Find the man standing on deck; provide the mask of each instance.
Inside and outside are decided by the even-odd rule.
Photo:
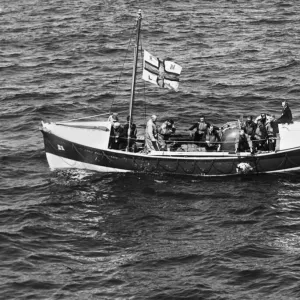
[[[200,116],[200,122],[198,122],[192,125],[188,130],[190,131],[190,135],[194,138],[194,141],[198,146],[205,145],[205,140],[208,129],[210,126],[210,124],[205,121],[205,117],[204,116]],[[195,129],[196,129],[195,133],[191,132]]]
[[[157,130],[156,123],[157,117],[156,115],[152,115],[150,119],[148,121],[146,126],[145,137],[145,145],[144,149],[147,154],[153,150],[160,150],[158,149],[157,140]]]
[[[250,135],[246,133],[244,129],[240,129],[239,132],[239,133],[236,138],[235,145],[235,153],[239,152],[243,152],[250,151],[253,155],[253,147],[251,137]]]
[[[208,128],[208,129],[205,136],[206,143],[205,147],[207,152],[208,151],[220,151],[221,143],[220,145],[221,140],[220,136],[216,128],[211,124]]]
[[[257,127],[255,133],[253,142],[253,146],[255,149],[265,151],[267,147],[268,134],[264,123],[260,120],[258,120]]]
[[[109,149],[113,149],[118,150],[120,149],[121,142],[123,138],[124,134],[123,128],[119,122],[114,122],[111,129],[109,144]]]

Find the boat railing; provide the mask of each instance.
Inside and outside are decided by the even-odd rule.
[[[194,141],[185,137],[174,139],[164,140],[166,147],[162,148],[157,142],[158,151],[183,152],[235,152],[240,152],[235,150],[235,147],[238,142],[238,139],[234,139],[230,141]],[[277,149],[275,148],[276,140],[280,139],[277,137],[270,137],[263,139],[254,139],[250,141],[254,144],[265,144],[264,149],[260,148],[256,149],[258,146],[253,146],[255,152],[263,153],[273,152]],[[143,151],[144,147],[145,141],[143,137],[136,138],[130,138],[131,144],[134,145],[130,151],[137,152]],[[224,151],[223,147],[228,145],[232,145],[232,149],[228,150],[227,147]],[[127,140],[126,136],[123,138],[119,138],[121,142]],[[248,153],[251,151],[249,146],[249,150],[244,151],[242,152]],[[118,150],[126,150],[125,146]],[[221,145],[220,149],[216,148]],[[208,146],[212,149],[208,149],[207,145]]]

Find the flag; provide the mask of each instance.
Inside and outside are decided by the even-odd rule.
[[[178,91],[179,83],[179,76],[181,72],[182,67],[175,63],[171,61],[162,60],[152,55],[144,49],[144,62],[142,79],[150,82],[163,88],[174,89],[172,90]]]

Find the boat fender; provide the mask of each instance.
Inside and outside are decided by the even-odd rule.
[[[253,170],[253,169],[250,164],[246,163],[239,163],[237,166],[236,170],[238,174],[248,174],[252,172]]]

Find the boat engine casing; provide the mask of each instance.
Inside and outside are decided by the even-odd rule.
[[[221,151],[226,151],[230,152],[235,151],[235,145],[236,141],[239,137],[239,129],[237,128],[228,128],[223,131],[223,132],[221,140]]]

